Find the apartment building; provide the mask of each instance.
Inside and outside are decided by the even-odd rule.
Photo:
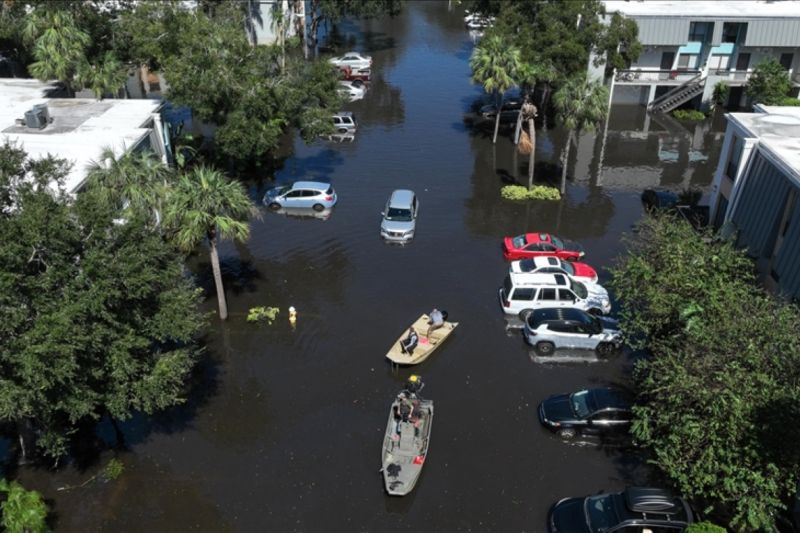
[[[773,1],[766,0],[714,1],[669,1],[655,0],[633,1],[605,0],[607,16],[616,13],[636,21],[639,29],[639,40],[645,48],[636,63],[626,70],[618,71],[611,81],[614,91],[615,102],[645,104],[651,111],[667,112],[693,99],[701,109],[709,104],[716,84],[722,80],[731,87],[728,105],[735,107],[746,104],[744,87],[757,64],[770,59],[778,60],[788,71],[794,87],[800,88],[800,2],[791,0]],[[590,67],[591,74],[597,76],[603,74],[595,67]]]

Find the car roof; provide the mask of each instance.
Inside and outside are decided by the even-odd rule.
[[[510,272],[509,275],[513,284],[516,286],[521,286],[525,287],[532,286],[550,285],[555,286],[561,286],[565,287],[569,285],[567,281],[567,276],[563,274],[551,273]]]
[[[537,233],[528,233],[524,234],[526,239],[526,243],[539,243],[543,242],[548,243],[552,242],[550,234],[541,232]]]
[[[599,409],[611,408],[616,409],[631,410],[631,403],[627,395],[622,391],[618,389],[608,388],[597,388],[595,389],[590,389],[590,393],[594,396],[595,402]]]
[[[551,256],[538,256],[532,258],[537,268],[544,267],[560,267],[560,261],[557,257]]]
[[[315,190],[326,191],[331,185],[330,183],[311,181],[298,181],[291,184],[292,189],[310,189]]]
[[[589,314],[582,310],[577,308],[539,308],[533,310],[529,318],[529,323],[532,327],[536,327],[544,322],[558,320],[586,322],[586,318]]]
[[[353,117],[353,112],[347,111],[345,112],[338,112],[333,115],[335,117]]]
[[[414,192],[410,190],[401,189],[393,191],[391,195],[389,200],[389,204],[391,207],[402,208],[410,208],[414,197]]]

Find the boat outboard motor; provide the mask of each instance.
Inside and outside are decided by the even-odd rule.
[[[409,378],[406,385],[406,389],[413,395],[415,395],[423,388],[424,384],[422,381],[420,376],[413,374]]]

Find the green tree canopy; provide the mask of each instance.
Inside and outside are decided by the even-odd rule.
[[[773,59],[758,64],[755,68],[752,75],[748,81],[745,89],[747,96],[751,99],[754,104],[779,105],[788,94],[791,88],[791,83],[788,72],[781,64]]]
[[[496,96],[496,115],[493,142],[496,142],[504,93],[517,84],[518,71],[520,67],[520,51],[500,35],[490,35],[481,40],[474,50],[470,59],[470,66],[472,70],[472,81],[481,85],[486,92]]]
[[[69,165],[54,159],[29,160],[19,148],[6,144],[0,148],[0,332],[0,420],[16,424],[24,445],[31,441],[48,456],[57,458],[68,451],[70,437],[80,423],[107,415],[123,420],[136,411],[150,413],[183,402],[186,377],[196,361],[195,339],[203,323],[198,306],[200,296],[184,274],[181,256],[139,217],[131,216],[119,224],[117,209],[88,190],[74,201],[52,186],[64,177]]]
[[[795,442],[800,437],[796,422],[800,412],[800,313],[796,306],[781,303],[756,287],[752,261],[729,244],[715,241],[710,233],[698,233],[682,219],[665,216],[642,221],[629,250],[613,273],[613,286],[622,305],[621,326],[631,347],[647,349],[650,355],[636,364],[635,374],[638,396],[632,432],[637,441],[653,450],[652,462],[662,469],[684,495],[708,504],[736,530],[772,531],[783,502],[794,492],[800,458]]]

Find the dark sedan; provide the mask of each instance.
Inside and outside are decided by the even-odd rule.
[[[549,397],[540,404],[538,410],[539,418],[541,423],[565,439],[571,439],[579,433],[603,433],[621,429],[626,431],[632,419],[631,403],[627,395],[623,392],[615,389],[605,388],[578,391],[570,394],[562,394]]]

